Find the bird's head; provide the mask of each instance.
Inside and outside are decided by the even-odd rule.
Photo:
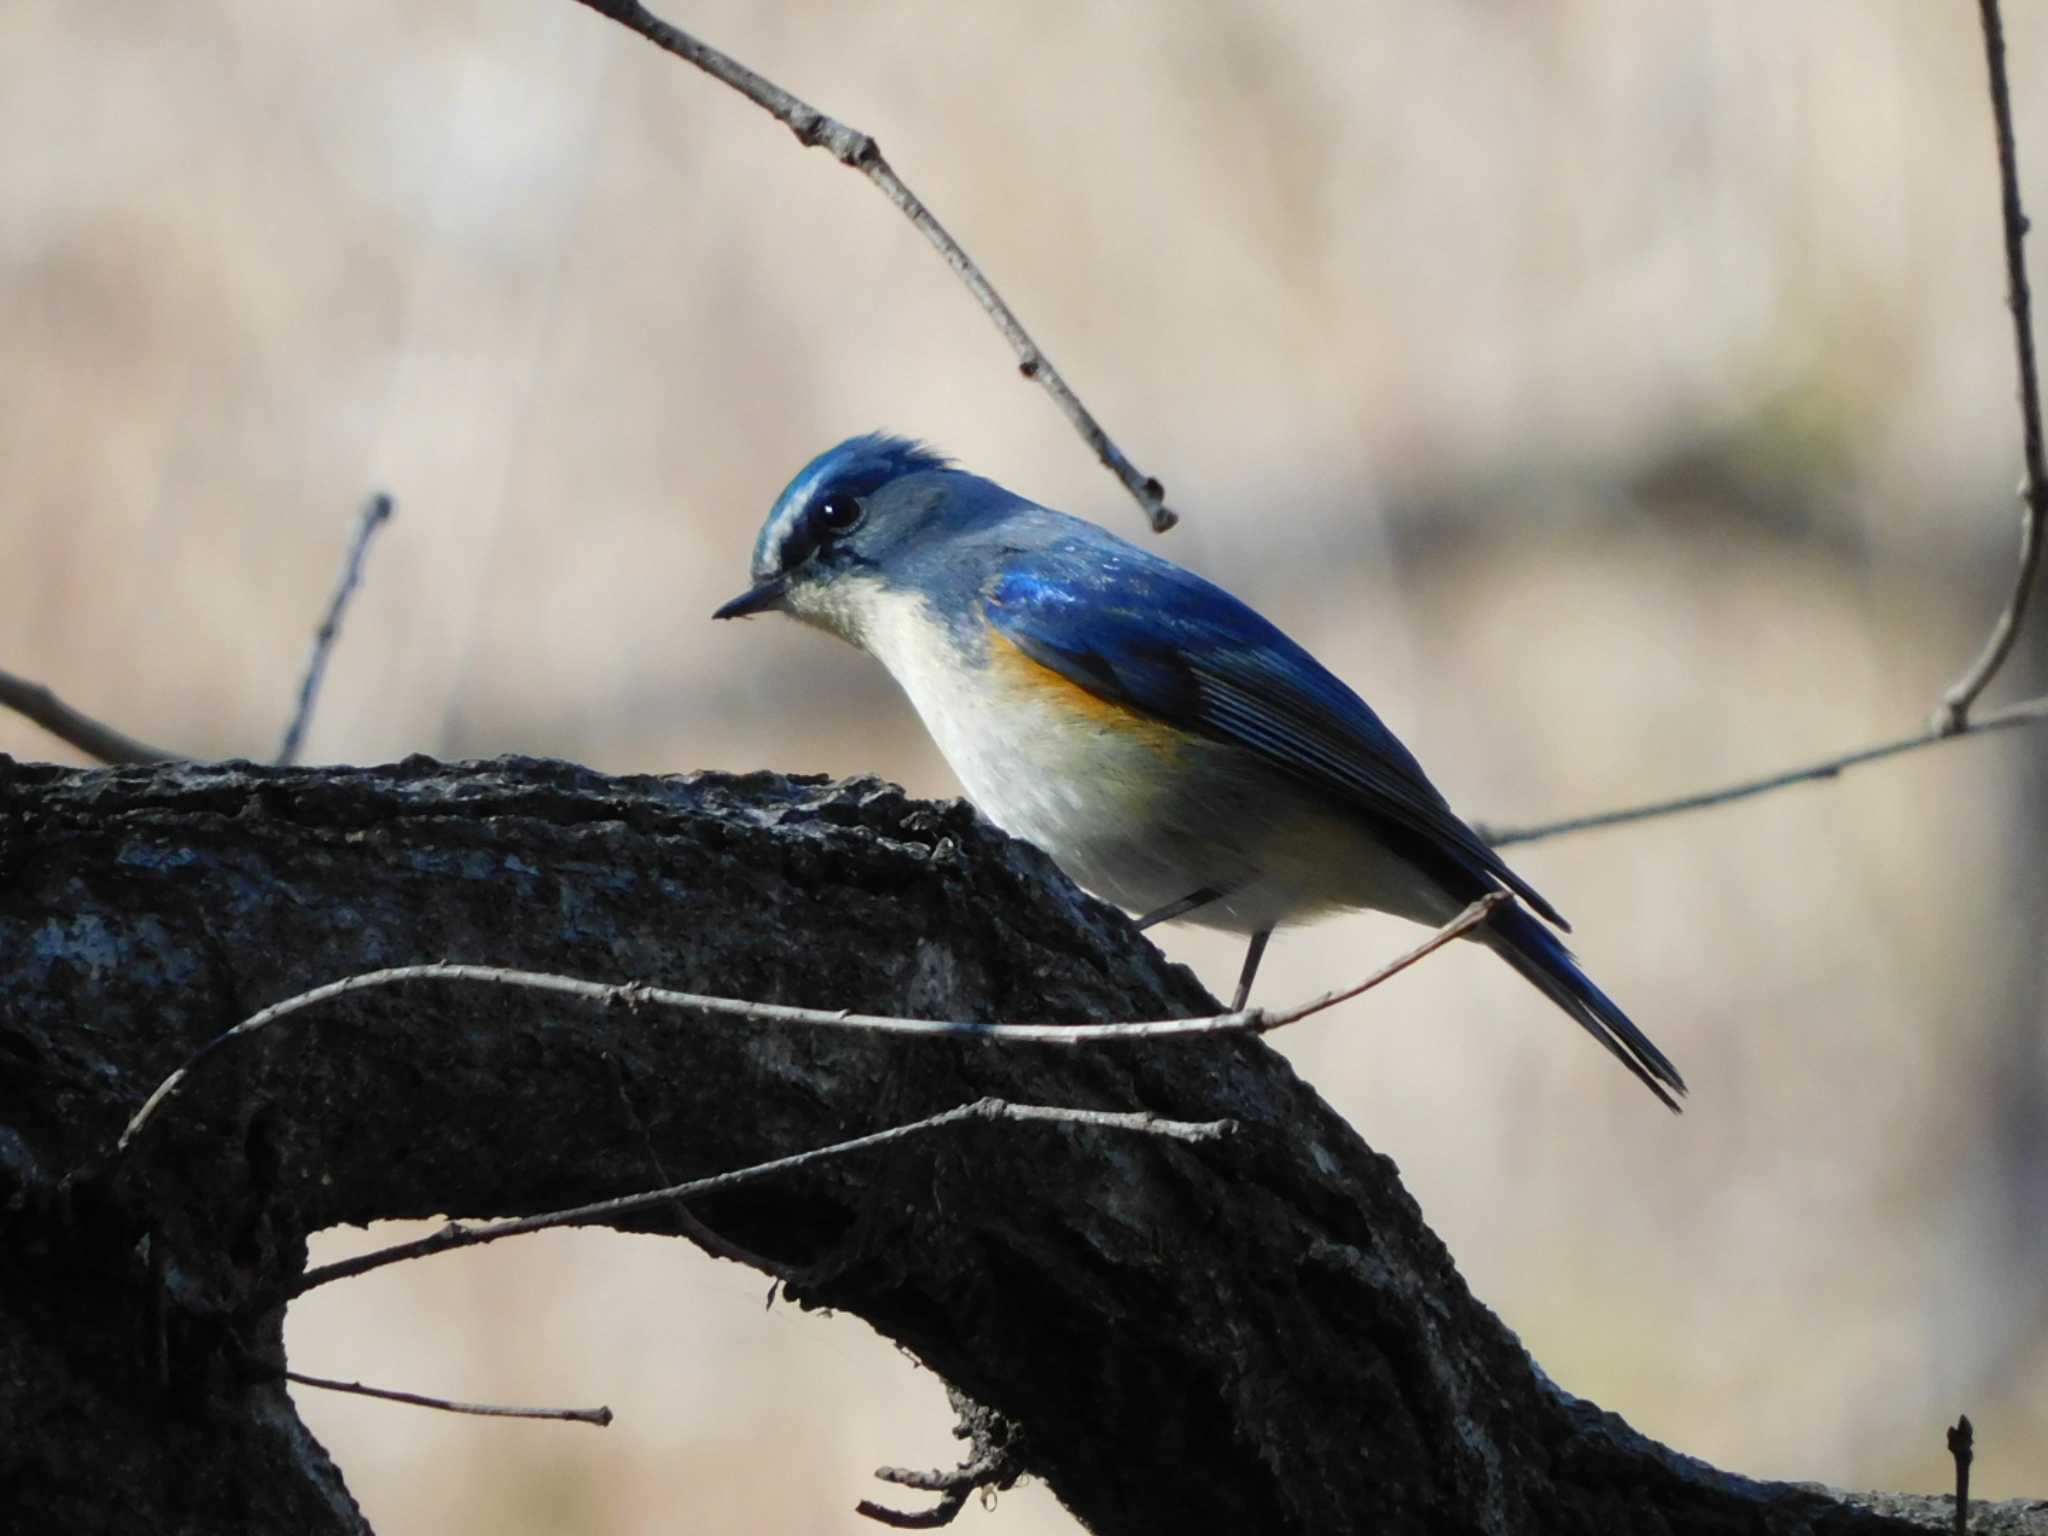
[[[871,434],[847,440],[817,456],[784,489],[769,512],[755,544],[751,563],[752,587],[715,611],[719,620],[781,610],[861,644],[869,606],[914,582],[932,548],[966,513],[989,503],[988,491],[1014,502],[987,482],[953,468],[946,457],[912,440]]]

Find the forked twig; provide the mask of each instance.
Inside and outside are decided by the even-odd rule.
[[[887,1466],[876,1469],[875,1478],[894,1485],[942,1495],[938,1503],[920,1511],[902,1511],[865,1498],[856,1505],[856,1513],[895,1529],[936,1529],[951,1523],[972,1493],[981,1489],[985,1502],[1014,1487],[1027,1471],[1018,1455],[1024,1432],[1019,1424],[982,1406],[950,1384],[946,1393],[959,1418],[953,1436],[969,1443],[969,1454],[956,1468],[921,1470]]]
[[[1019,1473],[1006,1450],[985,1452],[949,1472],[887,1467],[878,1468],[874,1474],[878,1480],[921,1491],[941,1494],[939,1502],[922,1511],[902,1511],[865,1498],[857,1503],[855,1513],[897,1530],[937,1529],[951,1523],[977,1488],[994,1488],[1001,1478],[1013,1483]]]
[[[1954,739],[2048,721],[2048,695],[1971,718],[1954,730],[1944,730],[1937,724],[1914,736],[1859,749],[1804,766],[1694,794],[1527,827],[1495,829],[1482,825],[1474,826],[1479,835],[1496,848],[1595,829],[1638,822],[1738,801],[1804,782],[1832,779],[1850,767],[1920,750]]]
[[[673,1202],[697,1199],[774,1176],[975,1120],[1068,1124],[1136,1133],[1195,1143],[1221,1139],[1236,1127],[1232,1120],[1189,1122],[1163,1118],[1146,1112],[1125,1112],[1017,1104],[989,1096],[906,1124],[699,1179],[547,1213],[477,1225],[452,1222],[429,1236],[309,1269],[277,1293],[257,1301],[250,1311],[265,1313],[315,1288],[405,1261],[548,1229],[601,1222]]]
[[[803,1273],[799,1268],[744,1248],[710,1227],[679,1200],[671,1210],[682,1233],[712,1256],[743,1264],[769,1275],[778,1283],[798,1280]],[[620,1060],[613,1054],[610,1061],[620,1105],[654,1173],[665,1186],[673,1181],[631,1096]]]
[[[2031,321],[2031,296],[2023,246],[2030,225],[2021,203],[2002,20],[1998,0],[1979,0],[1999,170],[2009,306],[2014,329],[2026,477],[2021,492],[2020,550],[2012,591],[1980,655],[1961,679],[1948,690],[1934,718],[1934,729],[1943,735],[1956,734],[1966,725],[1971,705],[2009,657],[2025,619],[2039,565],[2048,517],[2048,470],[2044,456],[2039,380]]]

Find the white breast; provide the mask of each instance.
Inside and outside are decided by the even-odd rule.
[[[1433,922],[1443,897],[1365,834],[1357,821],[1264,763],[1254,754],[1152,723],[1136,729],[1112,707],[1076,707],[1071,690],[1031,682],[1031,670],[991,655],[963,656],[959,642],[917,597],[844,577],[829,598],[800,615],[868,650],[892,672],[974,803],[998,825],[1046,850],[1078,883],[1135,913],[1151,912],[1205,887],[1233,893],[1189,919],[1247,932],[1336,907],[1370,906]]]
[[[1104,836],[1150,822],[1152,805],[1167,788],[1157,748],[1060,707],[1054,697],[1010,682],[1002,668],[959,655],[955,640],[931,617],[922,600],[889,592],[875,599],[862,641],[898,681],[976,806],[1005,829],[1038,844],[1087,882],[1073,866]]]

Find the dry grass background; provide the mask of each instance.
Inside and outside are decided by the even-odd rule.
[[[878,137],[1188,522],[1165,547],[1263,606],[1372,698],[1468,816],[1514,822],[1692,788],[1913,729],[1978,643],[2008,579],[2019,452],[1975,7],[1918,0],[1132,5],[697,3],[671,17]],[[0,661],[137,734],[200,754],[269,755],[361,498],[383,486],[399,500],[330,672],[310,760],[540,752],[616,769],[875,770],[939,795],[954,785],[877,667],[789,624],[711,625],[770,498],[819,446],[877,424],[929,436],[987,474],[1137,537],[1138,521],[915,234],[866,187],[728,93],[567,0],[85,6],[14,0],[0,25]],[[1283,1048],[1404,1174],[1473,1283],[1559,1381],[1686,1450],[1749,1473],[1852,1485],[1947,1487],[1942,1424],[1972,1413],[1983,1495],[2048,1494],[2048,892],[2043,739],[2008,734],[1737,808],[1523,849],[1516,863],[1575,919],[1586,963],[1688,1071],[1693,1107],[1678,1123],[1485,956],[1444,956],[1376,1000],[1302,1026]],[[852,1531],[871,1466],[952,1460],[940,1386],[855,1322],[763,1308],[764,1281],[671,1243],[558,1233],[321,1292],[290,1319],[295,1365],[453,1396],[612,1404],[612,1430],[482,1423],[306,1393],[302,1405],[381,1531]],[[1339,982],[1402,941],[1397,926],[1363,917],[1280,938],[1264,974],[1275,1001]],[[2025,190],[2048,207],[2048,6],[2009,5]],[[963,1523],[1005,1533],[1072,1529],[1042,1488]],[[1230,946],[1178,931],[1166,943],[1218,987],[1235,974]],[[2040,622],[1992,700],[2044,683]],[[3,718],[0,751],[63,756],[30,726]]]

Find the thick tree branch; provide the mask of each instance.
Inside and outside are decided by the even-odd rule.
[[[337,1223],[429,1214],[517,1217],[646,1189],[651,1155],[684,1181],[870,1133],[983,1098],[1240,1125],[1238,1135],[1194,1144],[1056,1125],[971,1124],[703,1197],[691,1208],[730,1243],[789,1263],[795,1300],[859,1314],[1017,1430],[1015,1459],[1097,1531],[1892,1532],[1940,1527],[1947,1498],[1890,1507],[1714,1473],[1551,1386],[1465,1285],[1387,1166],[1257,1039],[1105,1042],[1085,1050],[695,1017],[480,986],[371,989],[220,1053],[123,1157],[108,1155],[124,1124],[157,1082],[239,1018],[339,973],[437,960],[636,977],[671,989],[910,1017],[1091,1022],[1215,1013],[1214,1002],[1111,913],[960,806],[925,806],[879,784],[744,778],[615,779],[537,761],[325,771],[185,764],[85,772],[0,761],[0,1411],[0,1476],[28,1529],[104,1529],[114,1514],[150,1530],[363,1531],[362,1519],[289,1403],[280,1315],[257,1310],[304,1274],[306,1234]],[[636,1230],[679,1230],[660,1204],[610,1218]]]
[[[929,1037],[951,1036],[988,1041],[1075,1045],[1112,1041],[1158,1040],[1237,1033],[1264,1034],[1303,1020],[1372,990],[1478,925],[1495,907],[1512,898],[1498,890],[1477,899],[1418,944],[1374,970],[1365,979],[1287,1009],[1248,1008],[1195,1018],[1090,1024],[989,1023],[861,1014],[848,1009],[817,1009],[683,992],[637,982],[609,983],[545,973],[441,962],[358,973],[272,1003],[208,1042],[153,1090],[120,1134],[115,1152],[123,1152],[185,1084],[191,1072],[220,1050],[283,1019],[374,988],[426,982],[502,986],[611,1006],[658,1007],[699,1015]],[[1012,1118],[1029,1119],[1035,1112],[1023,1106],[1003,1106]],[[657,1198],[686,1198],[680,1190]],[[912,1128],[900,1127],[885,1134],[902,1135]]]

